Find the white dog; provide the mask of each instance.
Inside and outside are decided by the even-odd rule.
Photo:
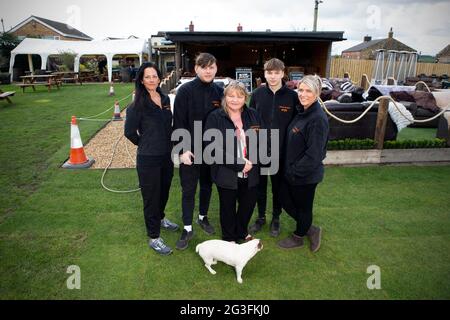
[[[217,261],[221,261],[231,266],[235,267],[238,283],[243,283],[241,276],[243,268],[252,257],[263,248],[262,242],[258,239],[254,239],[242,244],[238,244],[221,240],[211,240],[205,241],[197,245],[196,251],[202,258],[205,263],[206,268],[213,274],[217,274],[210,266],[217,263]]]

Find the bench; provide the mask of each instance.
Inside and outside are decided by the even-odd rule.
[[[32,83],[18,84],[16,85],[22,88],[23,92],[25,92],[25,88],[30,87],[32,87],[34,92],[35,90],[36,92],[35,86],[47,86],[49,91],[51,91],[50,90],[52,86],[56,86],[59,90],[59,86],[61,86],[57,83],[50,84],[46,82],[36,82]]]
[[[15,95],[15,91],[7,92],[3,92],[0,88],[0,100],[3,100],[4,99],[8,101],[8,103],[12,103],[12,102],[9,97]]]

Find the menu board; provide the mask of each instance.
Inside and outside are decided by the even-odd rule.
[[[240,82],[244,83],[248,92],[251,93],[252,91],[252,69],[250,68],[236,68],[236,80]]]

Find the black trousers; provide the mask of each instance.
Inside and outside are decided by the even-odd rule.
[[[194,164],[190,166],[182,164],[181,163],[179,171],[182,190],[182,219],[184,225],[192,225],[194,208],[195,208],[195,196],[198,182],[200,182],[200,188],[199,211],[200,215],[206,216],[208,212],[212,189],[212,184],[210,166],[205,164],[198,165]]]
[[[169,197],[169,192],[173,175],[173,164],[168,157],[168,161],[164,161],[160,164],[150,163],[142,163],[143,161],[137,161],[137,169],[140,187],[143,200],[145,226],[149,237],[154,239],[159,237],[160,233],[160,224],[165,215],[164,211]]]
[[[280,190],[281,200],[283,208],[297,223],[296,227],[295,234],[301,237],[305,236],[311,226],[313,217],[313,203],[317,184],[311,184],[299,186],[294,186],[290,185],[283,179]]]
[[[282,180],[282,171],[281,169],[274,175],[270,175],[272,188],[272,213],[275,218],[279,217],[281,213],[282,207],[280,200],[280,188]],[[266,212],[267,200],[267,193],[268,175],[260,175],[260,178],[258,186],[258,196],[257,200],[258,208],[258,217],[261,218],[265,217]]]
[[[244,240],[248,233],[247,229],[254,209],[256,204],[257,196],[257,187],[248,188],[247,179],[238,179],[238,189],[236,190],[228,189],[217,187],[220,201],[220,218],[222,233],[222,239],[226,241],[233,241]],[[238,204],[238,207],[236,211],[236,204]]]

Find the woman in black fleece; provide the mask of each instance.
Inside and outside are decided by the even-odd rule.
[[[314,197],[317,184],[323,180],[324,172],[323,160],[326,155],[326,148],[329,130],[328,120],[318,100],[321,90],[321,82],[318,76],[305,76],[298,84],[298,96],[301,104],[297,114],[289,125],[286,137],[285,164],[284,177],[280,191],[282,205],[286,212],[297,221],[296,229],[292,235],[277,244],[282,248],[296,248],[304,245],[304,237],[307,236],[310,242],[310,250],[315,253],[320,247],[322,228],[312,225],[312,213]]]
[[[160,236],[160,227],[173,231],[178,229],[177,225],[166,219],[164,211],[168,200],[173,173],[173,164],[170,157],[172,146],[171,140],[172,126],[172,116],[169,97],[163,94],[158,86],[161,81],[161,74],[155,64],[149,62],[142,65],[138,72],[135,85],[136,91],[135,100],[127,109],[124,135],[133,143],[138,146],[137,153],[137,170],[144,207],[144,216],[147,234],[150,238],[149,246],[159,254],[166,255],[172,253],[172,249],[166,245]]]
[[[222,232],[222,239],[226,241],[240,242],[252,239],[247,230],[249,222],[257,200],[257,187],[259,180],[259,170],[257,162],[257,132],[260,127],[259,118],[256,111],[246,106],[245,102],[248,95],[244,84],[237,81],[231,81],[225,90],[221,109],[216,110],[208,116],[205,129],[217,129],[223,138],[222,144],[218,143],[217,151],[221,156],[215,152],[211,160],[206,152],[205,161],[211,162],[211,176],[218,189],[220,205],[220,221]],[[233,143],[227,144],[226,140],[227,132],[233,135]],[[256,140],[250,141],[249,135],[253,135]]]

